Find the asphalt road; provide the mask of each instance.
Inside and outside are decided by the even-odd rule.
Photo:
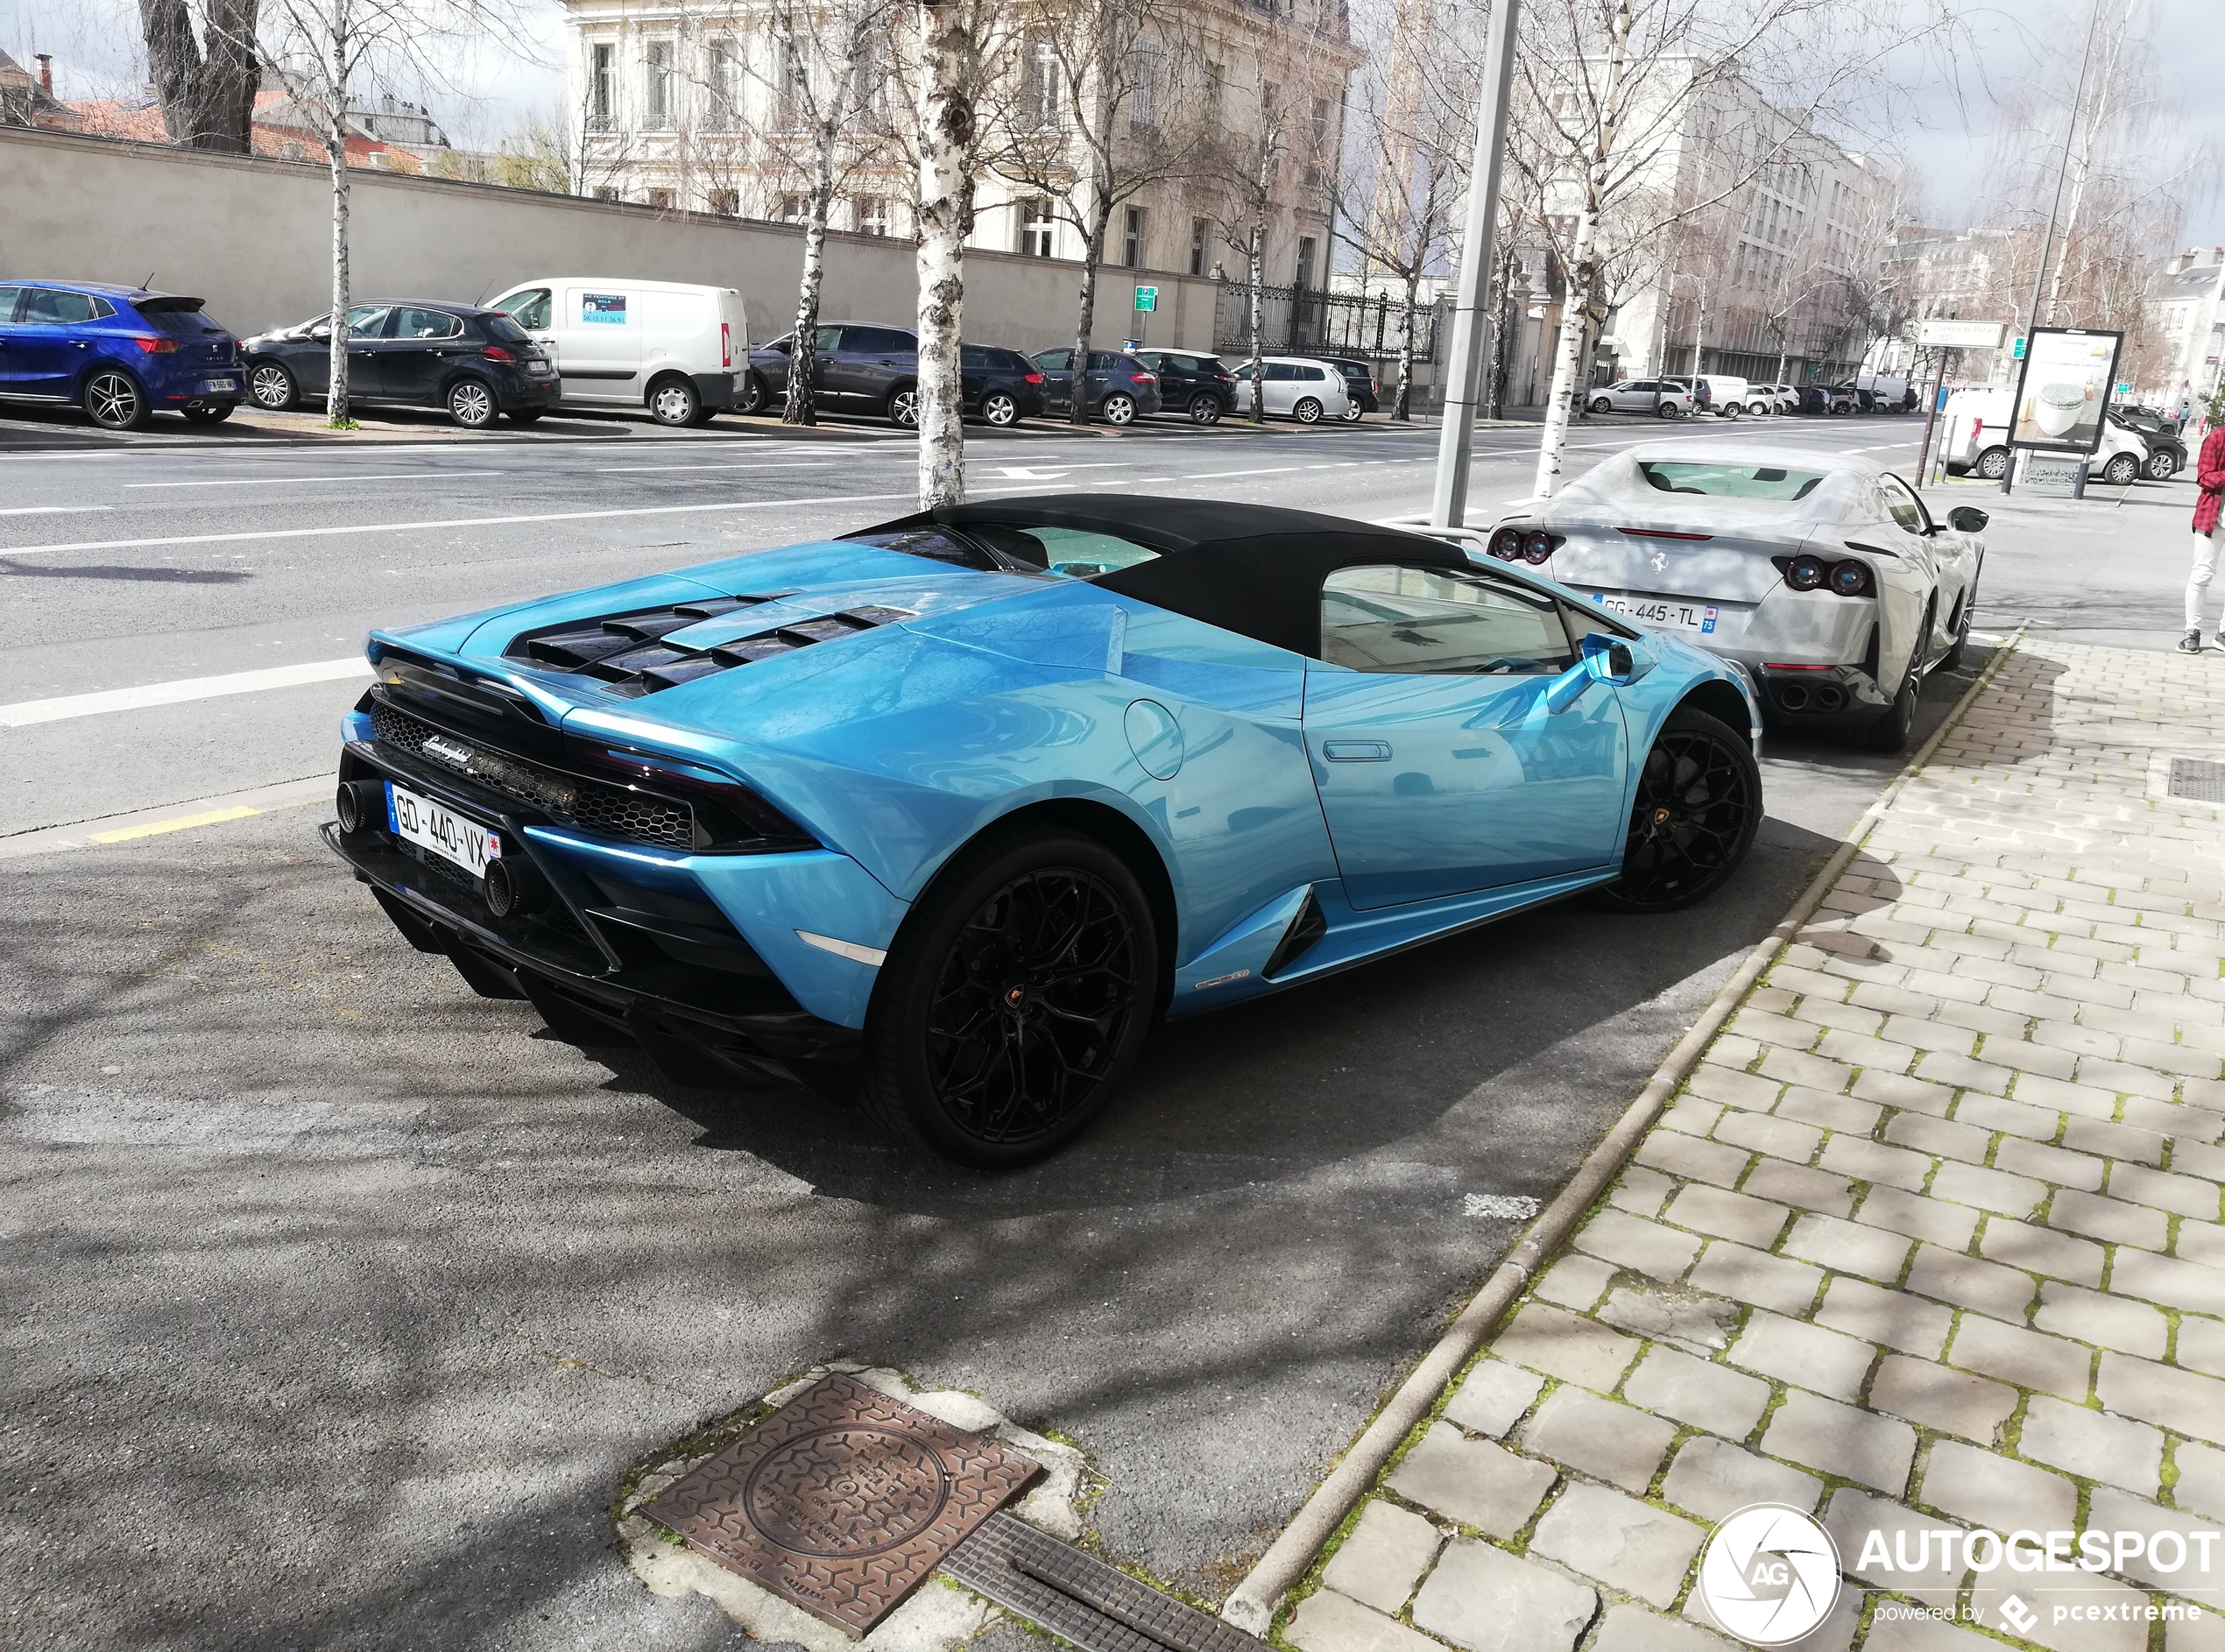
[[[1105,1550],[1218,1598],[1509,1241],[1515,1222],[1468,1215],[1471,1194],[1549,1196],[1897,765],[1826,742],[1776,741],[1764,768],[1771,817],[1735,885],[1693,913],[1649,921],[1556,907],[1160,1035],[1125,1097],[1077,1147],[1022,1175],[987,1179],[918,1161],[838,1105],[674,1087],[628,1050],[584,1052],[546,1037],[524,1006],[474,999],[444,963],[411,952],[313,837],[322,808],[294,808],[91,848],[6,857],[47,838],[330,773],[335,716],[360,689],[345,678],[8,726],[23,702],[348,658],[364,631],[860,526],[909,508],[913,451],[867,430],[794,441],[773,428],[673,438],[638,426],[571,438],[317,446],[162,439],[76,442],[0,427],[0,895],[7,903],[0,1139],[0,1645],[36,1648],[708,1648],[738,1638],[707,1603],[653,1599],[613,1557],[604,1512],[627,1464],[816,1360],[846,1352],[977,1392],[1028,1427],[1062,1430],[1094,1454],[1111,1486],[1093,1513]],[[1433,434],[1363,428],[1021,434],[973,443],[975,491],[1097,487],[1268,501],[1375,518],[1425,503]],[[1912,459],[1915,420],[1781,421],[1770,439]],[[1481,436],[1476,498],[1526,492],[1535,433]],[[2081,554],[1994,538],[1988,601]],[[1586,427],[1570,456],[1580,467],[1634,440],[1755,436],[1712,426]],[[1928,728],[1968,680],[1939,678],[1926,691]]]

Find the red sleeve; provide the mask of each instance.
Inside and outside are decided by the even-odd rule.
[[[2202,444],[2198,461],[2197,482],[2200,490],[2208,492],[2225,491],[2225,426],[2221,426],[2210,433]]]

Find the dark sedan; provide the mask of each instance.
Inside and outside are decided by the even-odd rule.
[[[1092,416],[1116,426],[1128,425],[1139,415],[1156,413],[1162,408],[1158,376],[1135,357],[1120,352],[1091,350],[1087,369],[1087,405]],[[1069,348],[1038,351],[1032,359],[1045,376],[1047,398],[1052,414],[1065,414],[1071,406],[1074,351]]]
[[[1134,357],[1158,376],[1161,406],[1168,413],[1184,414],[1195,424],[1211,426],[1236,408],[1237,381],[1218,356],[1157,349],[1140,349]]]
[[[422,300],[382,300],[354,305],[349,312],[349,388],[351,401],[444,407],[456,425],[484,429],[501,413],[519,423],[530,423],[559,401],[560,377],[542,348],[507,314],[474,306]],[[324,396],[328,391],[331,329],[328,315],[245,341],[249,395],[258,406],[279,412]]]
[[[917,334],[903,328],[831,321],[816,328],[813,378],[815,406],[823,411],[878,414],[907,429],[917,424]],[[1021,352],[994,346],[961,345],[962,412],[1000,428],[1046,411],[1043,376]],[[759,413],[787,396],[794,346],[793,335],[751,349],[751,371],[740,392],[737,412]]]

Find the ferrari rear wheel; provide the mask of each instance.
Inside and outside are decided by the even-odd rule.
[[[863,1091],[869,1111],[896,1133],[952,1161],[982,1168],[1014,1168],[1049,1154],[1079,1133],[1105,1105],[1140,1051],[1157,1001],[1159,959],[1152,907],[1134,872],[1102,843],[1076,834],[1021,826],[992,835],[965,851],[907,923],[882,966],[867,1018]]]
[[[1760,776],[1749,741],[1716,717],[1686,706],[1671,715],[1642,766],[1628,830],[1621,878],[1598,893],[1602,904],[1631,913],[1660,913],[1681,909],[1706,898],[1732,876],[1749,850],[1762,813]]]
[[[1888,752],[1904,752],[1912,736],[1916,710],[1921,687],[1921,674],[1915,660],[1911,660],[1908,674],[1886,713],[1859,730],[1854,738],[1861,749]],[[1930,614],[1925,617],[1925,635],[1929,636]]]

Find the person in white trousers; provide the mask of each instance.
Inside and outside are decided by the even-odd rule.
[[[2201,631],[2204,608],[2218,563],[2220,507],[2225,506],[2225,425],[2212,427],[2202,442],[2196,468],[2199,493],[2193,519],[2192,567],[2185,600],[2185,632],[2178,646],[2180,653],[2197,653],[2203,650]],[[2214,641],[2215,646],[2225,649],[2225,622],[2221,622]]]

